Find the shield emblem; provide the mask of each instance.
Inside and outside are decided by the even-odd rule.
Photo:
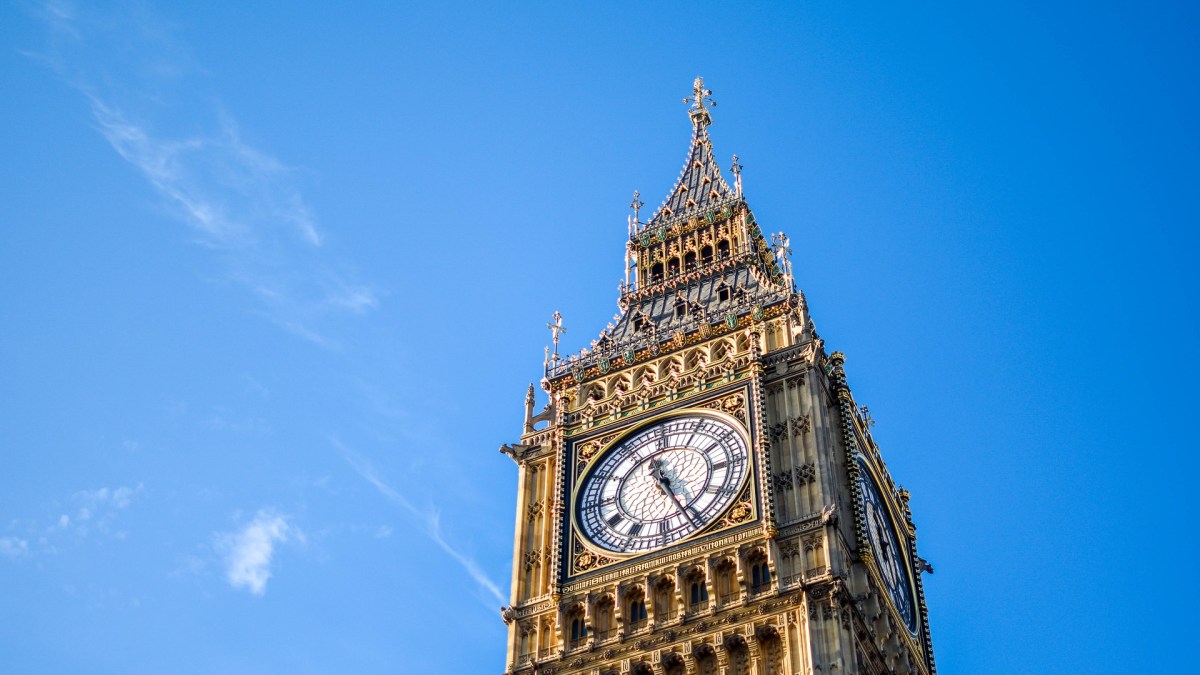
[[[715,220],[715,213],[710,211],[705,214],[705,219],[707,223],[712,224]]]
[[[659,228],[656,233],[656,235],[659,241],[665,241],[667,232],[665,228]]]
[[[736,328],[738,322],[736,315],[732,314],[726,315],[725,322],[726,326],[730,329]]]
[[[606,373],[610,369],[611,365],[610,359],[607,357],[602,357],[599,361],[599,368],[602,373]]]
[[[573,378],[578,382],[582,382],[584,373],[584,368],[580,365],[576,365],[572,370]]]
[[[764,311],[762,305],[754,305],[752,312],[752,315],[755,320],[761,320],[764,315]]]
[[[632,349],[627,349],[624,355],[625,363],[628,364],[632,364],[636,359],[636,352]]]

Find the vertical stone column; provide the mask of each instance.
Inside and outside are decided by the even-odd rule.
[[[770,454],[770,442],[766,435],[765,420],[766,416],[765,397],[763,382],[764,369],[761,360],[762,355],[761,346],[763,327],[759,324],[753,324],[746,330],[750,345],[751,395],[748,407],[755,437],[754,446],[758,460],[758,487],[763,507],[762,519],[764,531],[773,537],[777,529],[774,501],[774,492],[771,485],[772,472]]]

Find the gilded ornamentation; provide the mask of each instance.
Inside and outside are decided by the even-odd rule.
[[[749,520],[753,513],[753,509],[748,501],[743,501],[734,506],[730,511],[728,516],[723,521],[723,525],[730,526],[745,522]]]
[[[745,397],[741,394],[733,394],[711,402],[704,404],[704,407],[718,410],[740,417],[744,411]]]

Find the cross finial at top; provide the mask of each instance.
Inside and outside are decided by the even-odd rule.
[[[556,310],[552,315],[553,323],[547,323],[547,328],[551,331],[554,348],[552,358],[553,362],[558,360],[558,346],[561,333],[566,332],[562,322],[563,317],[560,312]]]
[[[715,107],[716,103],[711,97],[712,91],[705,88],[702,77],[698,77],[694,80],[692,96],[683,99],[683,103],[690,104],[689,115],[697,126],[711,124],[711,118],[706,105]]]
[[[629,205],[634,213],[634,225],[640,225],[639,214],[640,208],[645,204],[640,199],[640,192],[635,190],[633,194],[633,199]]]

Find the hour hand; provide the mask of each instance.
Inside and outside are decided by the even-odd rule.
[[[656,484],[664,494],[670,496],[673,494],[670,488],[670,479],[666,476],[662,466],[661,460],[652,459],[650,462],[649,471],[650,476],[655,480]]]

